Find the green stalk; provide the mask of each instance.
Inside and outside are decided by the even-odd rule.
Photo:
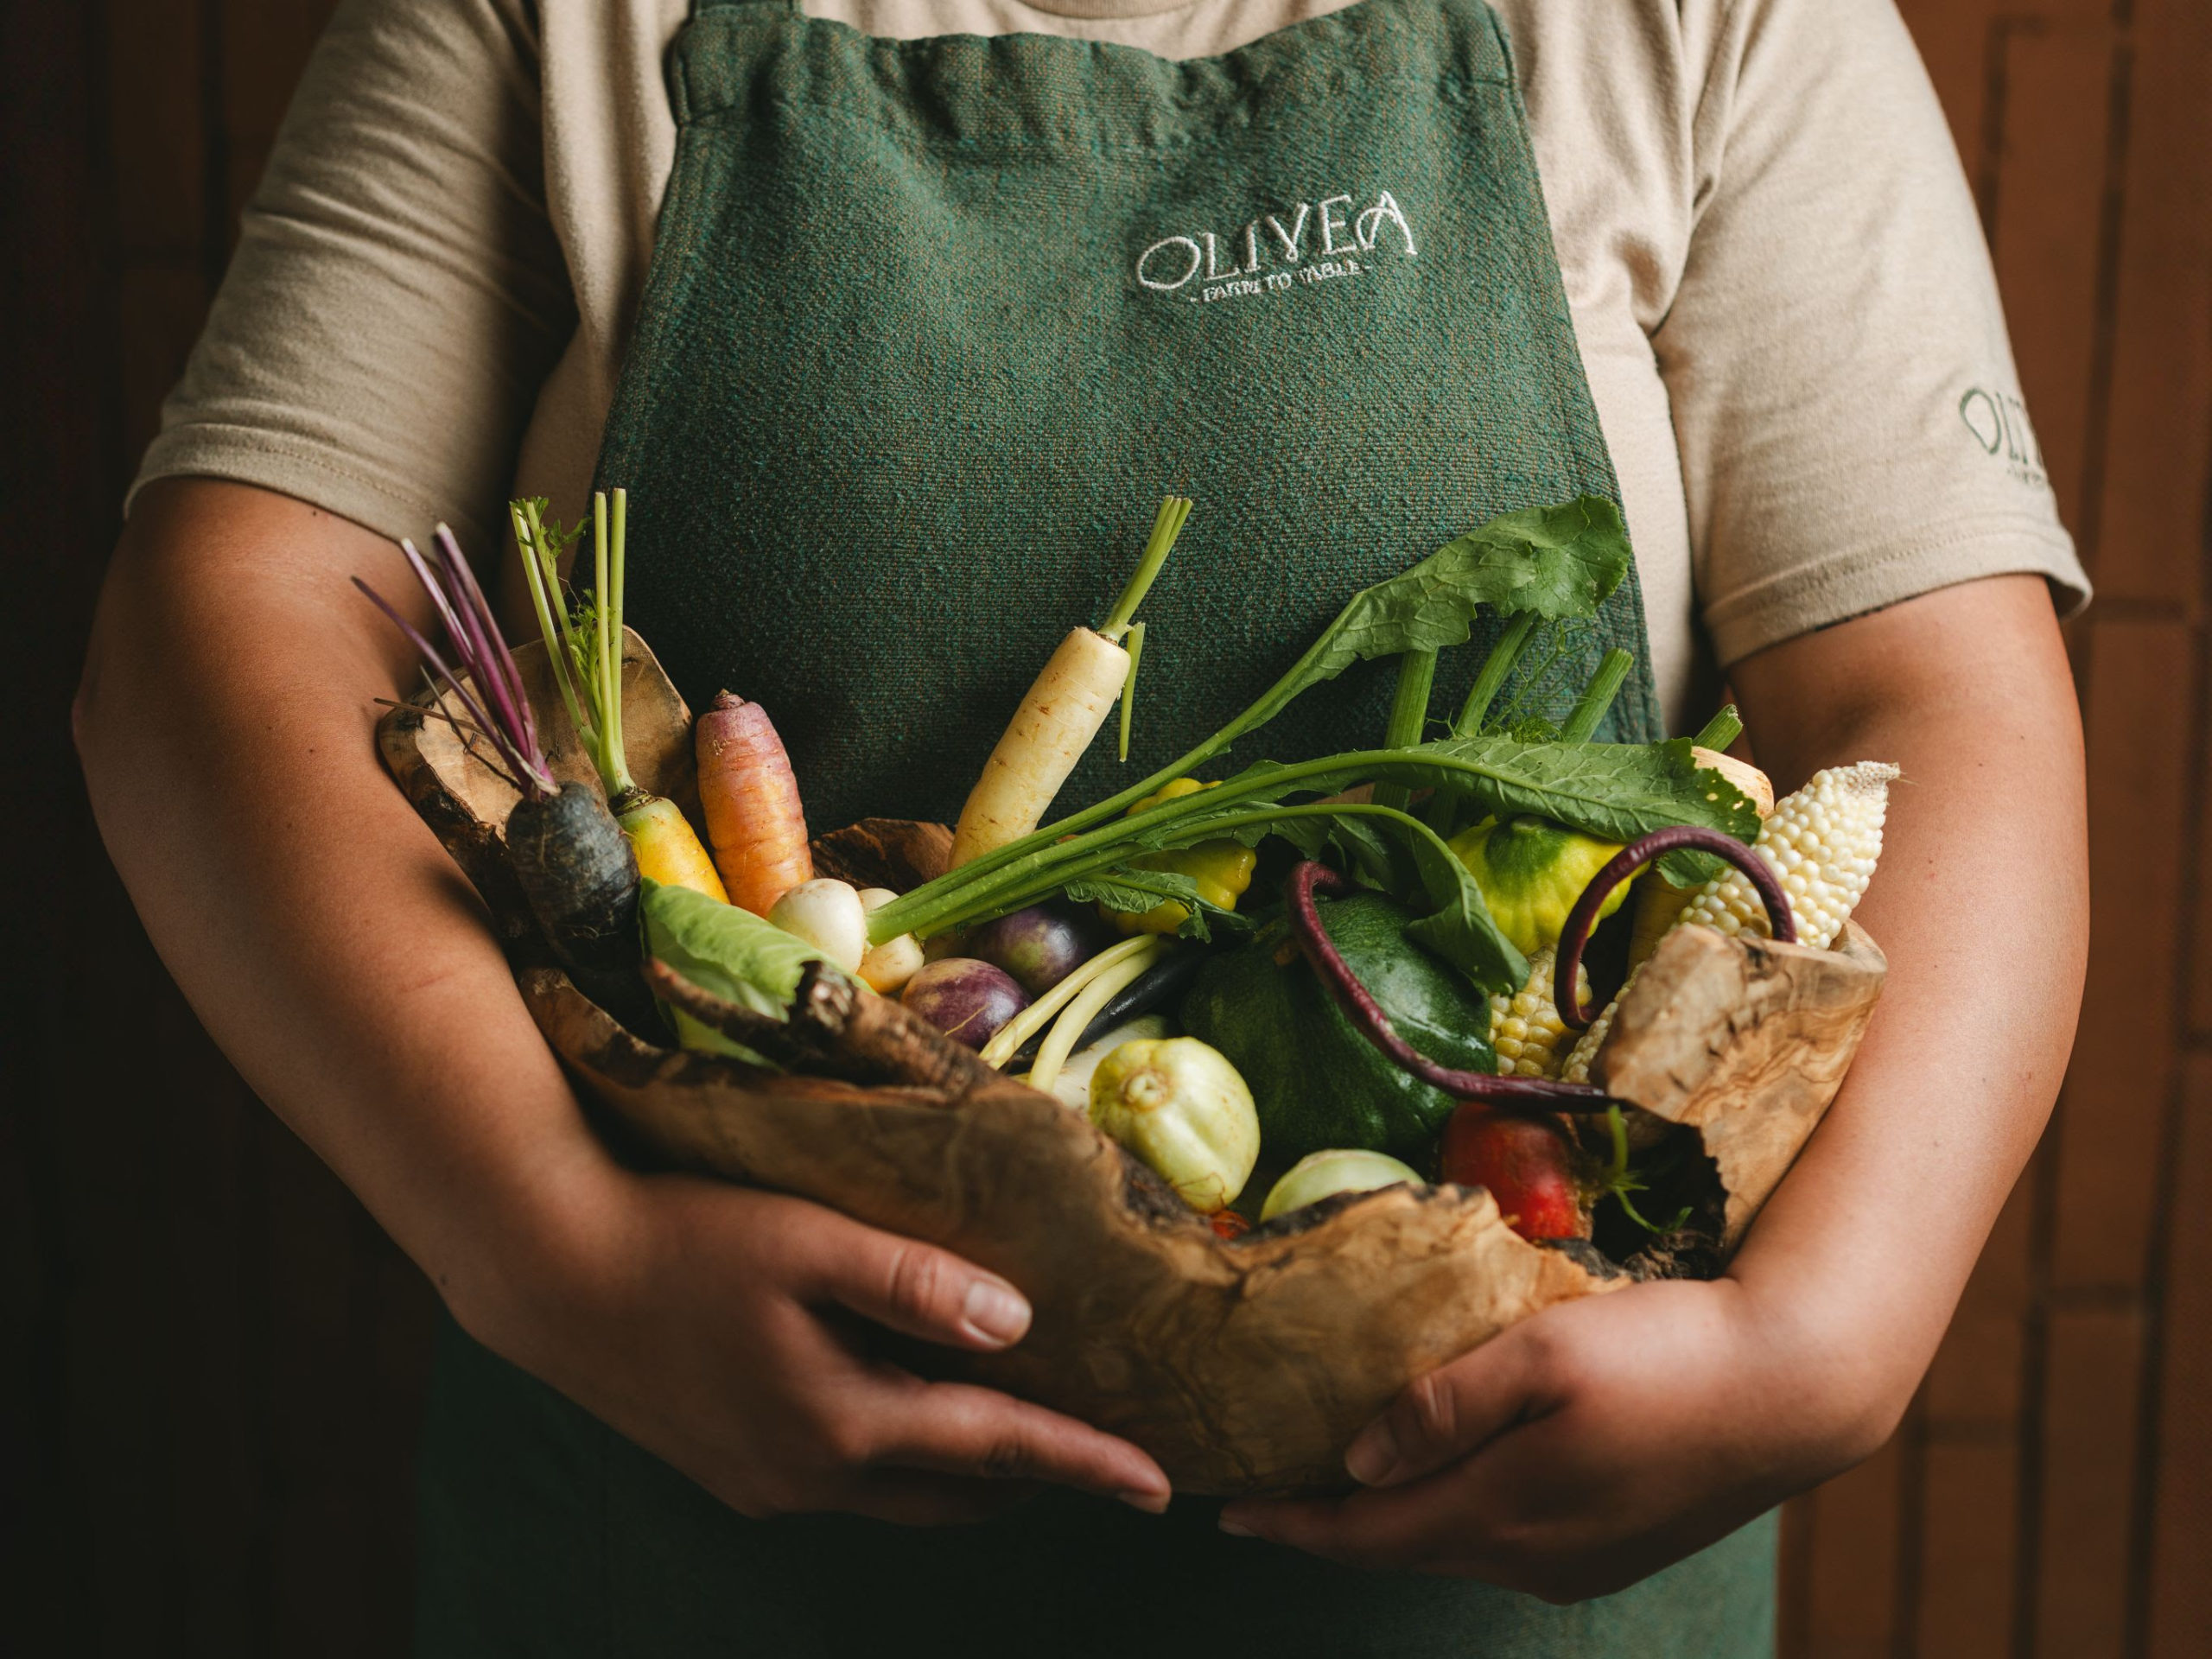
[[[1384,747],[1393,749],[1410,748],[1422,741],[1438,661],[1438,653],[1433,650],[1413,650],[1401,654],[1399,676],[1384,739]],[[1411,790],[1404,785],[1378,784],[1372,796],[1376,804],[1402,811],[1410,805]]]
[[[1532,611],[1513,615],[1485,658],[1452,730],[1456,736],[1477,735],[1497,694],[1525,652],[1540,617]],[[1433,790],[1424,815],[1427,821],[1440,835],[1449,837],[1459,830],[1465,805],[1465,791],[1446,785]]]
[[[602,550],[598,562],[600,587],[598,599],[602,740],[604,753],[601,768],[611,799],[637,792],[627,766],[622,715],[623,614],[626,569],[626,489],[613,492],[611,537],[602,537]],[[607,527],[607,498],[602,493],[595,498],[595,518],[601,531]]]
[[[994,897],[963,905],[951,919],[932,931],[967,926],[1032,904],[1067,885],[1109,870],[1128,855],[1122,845],[1086,837],[1082,842],[1065,843],[1048,863],[1023,873],[1022,880],[999,883]],[[1292,818],[1380,817],[1410,827],[1412,834],[1434,841],[1445,857],[1452,855],[1434,831],[1408,813],[1370,803],[1331,802],[1283,807],[1273,804],[1245,812],[1207,818],[1201,828],[1192,832],[1193,839],[1212,839],[1242,829],[1268,827]]]
[[[1454,735],[1469,736],[1477,734],[1492,702],[1522,656],[1540,619],[1535,612],[1523,612],[1512,618],[1484,660],[1453,727]]]
[[[592,632],[584,644],[588,671],[587,678],[593,710],[595,739],[591,750],[593,760],[611,799],[618,792],[610,769],[604,721],[606,701],[605,664],[607,651],[607,615],[606,601],[609,575],[607,503],[604,492],[594,493],[593,505],[594,600],[588,620]]]
[[[1618,694],[1635,660],[1632,652],[1617,647],[1606,653],[1561,730],[1561,741],[1572,743],[1588,742]]]
[[[1193,505],[1188,499],[1171,496],[1163,499],[1137,569],[1125,587],[1098,633],[1110,642],[1118,643],[1132,626],[1135,613],[1173,550]]]
[[[1141,621],[1133,624],[1128,631],[1126,647],[1129,661],[1122,695],[1119,717],[1118,761],[1125,764],[1128,756],[1133,720],[1134,701],[1138,673],[1144,645],[1146,625]]]
[[[517,537],[549,661],[565,707],[578,737],[588,747],[591,725],[584,711],[570,661],[566,634],[566,606],[560,594],[558,565],[545,543],[542,518],[534,501],[511,505]],[[562,621],[556,624],[553,606],[562,604]]]
[[[1497,778],[1497,768],[1428,751],[1373,750],[1351,752],[1274,768],[1246,779],[1225,781],[1214,788],[1162,801],[1140,813],[1070,836],[1065,825],[1009,846],[1020,849],[986,868],[982,858],[885,904],[868,916],[871,943],[880,943],[910,931],[923,938],[1021,907],[1057,890],[1067,881],[1119,861],[1128,844],[1183,818],[1203,818],[1202,826],[1190,832],[1192,841],[1217,836],[1224,828],[1262,824],[1281,818],[1349,810],[1357,804],[1268,808],[1247,816],[1215,817],[1221,809],[1255,796],[1294,793],[1309,779],[1344,772],[1371,774],[1396,771],[1414,785]],[[1408,817],[1402,810],[1376,805],[1357,810]]]
[[[1693,746],[1717,751],[1726,751],[1741,734],[1744,728],[1736,706],[1732,703],[1719,710],[1692,740]]]

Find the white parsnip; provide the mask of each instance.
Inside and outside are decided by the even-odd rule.
[[[1192,505],[1187,499],[1169,496],[1162,503],[1138,567],[1100,629],[1076,628],[1063,640],[1027,693],[988,759],[960,815],[949,862],[953,869],[1030,833],[1039,826],[1065,780],[1091,744],[1117,700],[1133,696],[1138,654],[1120,643],[1128,636],[1141,648],[1142,635],[1135,613],[1172,550]],[[1122,730],[1122,758],[1126,759],[1128,728],[1126,714]]]
[[[955,868],[1036,829],[1065,780],[1101,729],[1127,681],[1129,658],[1124,649],[1086,626],[1071,630],[1038,676],[989,757],[960,815],[950,862]]]

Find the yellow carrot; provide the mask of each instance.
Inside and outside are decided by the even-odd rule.
[[[617,821],[631,838],[641,875],[661,885],[689,887],[727,903],[728,896],[713,861],[677,807],[666,798],[639,791],[635,805],[616,814]]]

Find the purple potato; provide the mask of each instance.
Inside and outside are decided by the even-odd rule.
[[[1110,936],[1092,911],[1049,902],[1018,911],[970,930],[965,938],[964,953],[993,964],[1011,975],[1033,996],[1042,995],[1108,944]]]
[[[900,996],[904,1004],[961,1045],[979,1051],[1005,1024],[1028,1006],[1029,998],[1012,976],[991,963],[967,957],[947,957],[925,965],[908,981]]]

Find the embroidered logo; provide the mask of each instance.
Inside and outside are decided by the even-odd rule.
[[[1962,395],[1958,406],[1960,416],[1976,442],[1992,458],[2001,458],[2008,474],[2020,483],[2040,487],[2048,482],[2043,454],[2024,403],[2016,396],[1975,386]]]
[[[1376,254],[1418,257],[1415,238],[1403,208],[1387,189],[1363,209],[1351,194],[1331,194],[1316,202],[1298,202],[1294,212],[1262,214],[1226,237],[1199,230],[1163,237],[1140,253],[1135,264],[1135,280],[1145,290],[1179,295],[1193,304],[1281,293],[1294,287],[1367,274],[1376,268]]]

